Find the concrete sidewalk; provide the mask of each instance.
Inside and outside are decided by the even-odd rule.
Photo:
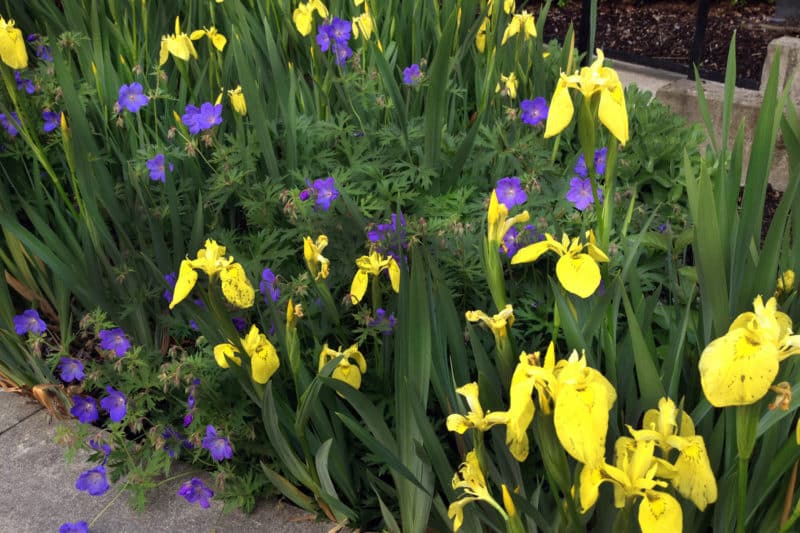
[[[137,513],[128,505],[126,493],[117,497],[121,483],[113,484],[108,492],[101,496],[91,496],[74,488],[79,473],[98,465],[84,461],[88,454],[81,454],[69,465],[64,458],[64,448],[54,442],[57,427],[65,422],[54,421],[39,404],[23,396],[0,391],[0,508],[4,512],[0,524],[0,532],[26,533],[57,532],[63,522],[89,521],[91,533],[148,532],[244,532],[257,531],[283,533],[329,532],[335,525],[330,523],[315,522],[313,516],[287,503],[276,501],[261,501],[252,515],[235,512],[222,515],[222,503],[211,499],[211,508],[203,509],[176,494],[184,479],[177,479],[153,490],[145,512]],[[204,481],[213,488],[209,477],[205,476]]]

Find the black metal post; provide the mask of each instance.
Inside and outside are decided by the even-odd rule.
[[[689,66],[688,78],[694,80],[694,68],[695,64],[699,68],[703,53],[705,33],[708,18],[708,14],[710,7],[710,0],[699,0],[694,37],[690,52],[688,68]]]
[[[585,53],[583,62],[588,65],[594,51],[589,49],[590,31],[591,5],[591,0],[582,0],[581,14],[577,36],[577,49]]]

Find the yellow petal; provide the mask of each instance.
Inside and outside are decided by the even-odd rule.
[[[304,36],[308,36],[312,30],[312,12],[305,4],[301,4],[294,10],[292,18],[295,25],[299,33]]]
[[[233,263],[220,272],[220,277],[223,294],[228,301],[235,306],[243,309],[252,307],[254,303],[255,293],[254,289],[250,283],[242,266],[238,263]]]
[[[529,440],[526,432],[535,415],[535,406],[531,397],[536,380],[528,375],[528,370],[533,367],[527,354],[523,353],[520,357],[519,362],[513,374],[509,392],[510,400],[507,423],[506,444],[516,460],[521,462],[525,460],[529,452]]]
[[[544,138],[548,138],[556,135],[565,129],[572,119],[574,112],[574,107],[567,86],[567,80],[562,76],[557,85],[551,100],[544,134]]]
[[[685,439],[687,444],[683,446],[674,466],[677,471],[677,476],[671,480],[672,484],[681,495],[691,500],[703,512],[709,503],[714,503],[717,499],[717,485],[702,436],[692,436]]]
[[[198,40],[204,36],[206,35],[206,31],[205,31],[201,29],[197,29],[199,30],[194,30],[190,35],[190,39],[194,41],[194,40]]]
[[[715,407],[752,404],[762,398],[768,391],[778,373],[779,365],[776,346],[770,343],[764,344],[755,344],[747,329],[740,328],[712,341],[704,350],[700,357],[699,366],[702,387],[707,399]]]
[[[221,52],[224,48],[227,42],[227,40],[225,36],[217,32],[210,36],[213,45],[217,50]]]
[[[228,359],[232,360],[236,365],[241,365],[241,359],[235,354],[239,352],[234,345],[227,343],[224,343],[215,345],[213,351],[214,357],[218,365],[222,368],[229,368]]]
[[[343,358],[332,372],[331,377],[349,384],[351,386],[356,389],[359,389],[361,383],[362,375],[358,368],[348,362],[347,358]]]
[[[167,36],[162,36],[159,57],[159,66],[164,65],[168,59],[169,55]]]
[[[608,413],[610,406],[605,388],[600,383],[589,383],[583,388],[562,384],[557,395],[554,410],[554,424],[558,438],[565,450],[579,462],[592,466],[597,466],[603,462],[605,454],[605,444],[608,427]]]
[[[264,336],[263,342],[255,352],[251,354],[251,363],[252,377],[255,382],[261,384],[266,384],[278,369],[280,365],[280,362],[276,350],[269,340]]]
[[[600,92],[600,100],[598,110],[598,118],[619,142],[624,145],[629,140],[629,131],[628,118],[624,98],[621,87],[619,86],[612,91],[604,90]]]
[[[504,32],[503,37],[501,42],[501,46],[506,44],[507,40],[511,37],[517,34],[520,30],[520,21],[515,15],[512,19],[506,28]]]
[[[560,258],[556,265],[556,276],[564,289],[583,298],[589,297],[596,291],[600,284],[601,280],[600,270],[596,262],[587,254],[578,254],[574,256],[565,255]]]
[[[393,290],[397,293],[399,293],[400,283],[400,279],[401,275],[399,266],[395,259],[391,258],[389,264],[388,268],[391,285]]]
[[[193,269],[189,260],[185,259],[180,263],[179,274],[173,292],[173,298],[169,305],[169,309],[173,309],[177,304],[187,297],[193,288],[198,278],[198,273]]]
[[[599,488],[603,481],[610,481],[605,479],[599,466],[595,466],[583,465],[579,476],[580,482],[579,497],[580,511],[583,515],[595,504],[599,496]]]
[[[638,518],[639,524],[643,533],[653,533],[676,532],[682,531],[682,510],[679,503],[675,498],[668,494],[655,491],[648,491],[641,503],[639,509]]]
[[[448,431],[455,432],[459,434],[464,434],[467,430],[472,428],[473,425],[468,418],[462,415],[458,414],[452,414],[447,417],[446,422],[446,426]]]
[[[24,38],[22,32],[19,28],[15,28],[13,20],[6,21],[0,16],[0,60],[10,67],[17,70],[27,68],[28,64],[28,58]]]
[[[353,279],[350,290],[350,296],[351,302],[354,306],[359,303],[365,294],[368,285],[369,277],[367,273],[363,270],[359,269],[356,273]]]
[[[551,244],[546,241],[540,241],[524,247],[518,250],[511,260],[511,264],[517,264],[531,262],[535,262],[543,254],[551,249]]]

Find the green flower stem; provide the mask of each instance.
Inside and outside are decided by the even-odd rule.
[[[634,506],[632,500],[626,498],[626,503],[624,507],[617,512],[612,528],[612,533],[627,533],[630,529],[632,510]]]
[[[507,325],[505,335],[496,335],[496,348],[498,356],[498,363],[500,375],[503,385],[506,387],[510,386],[512,376],[515,363],[514,352]]]
[[[329,289],[324,279],[315,280],[315,285],[323,303],[325,313],[334,325],[339,325],[339,314]]]
[[[609,140],[608,149],[606,159],[604,190],[604,200],[601,209],[598,213],[601,213],[603,233],[599,241],[600,248],[605,251],[608,249],[611,228],[613,224],[615,185],[615,172],[618,150],[618,145],[613,135]],[[599,200],[595,198],[596,203]]]
[[[483,260],[487,281],[497,312],[505,308],[507,303],[502,261],[499,252],[500,243],[485,238],[483,244]]]
[[[738,462],[737,521],[736,532],[745,533],[745,524],[747,497],[748,468],[750,458],[754,449],[759,418],[759,412],[758,403],[737,407],[735,412],[736,422],[737,444],[739,461]]]
[[[533,424],[535,436],[540,448],[545,469],[549,477],[563,494],[567,509],[566,521],[573,524],[577,527],[580,523],[580,516],[575,505],[575,501],[571,494],[572,487],[569,463],[566,454],[557,437],[553,421],[553,416],[540,414],[534,418]],[[564,507],[558,506],[562,511]]]

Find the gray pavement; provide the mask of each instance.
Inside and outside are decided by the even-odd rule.
[[[75,481],[80,473],[97,465],[86,462],[86,454],[80,455],[69,465],[64,458],[64,448],[53,441],[59,424],[76,422],[61,422],[54,420],[35,402],[20,395],[0,391],[0,511],[0,533],[26,533],[57,532],[62,523],[84,520],[90,523],[91,533],[228,532],[321,533],[330,531],[336,525],[325,522],[315,522],[313,516],[287,503],[273,500],[260,502],[253,514],[247,516],[239,511],[222,514],[222,504],[212,499],[210,508],[202,509],[198,504],[190,504],[176,493],[185,479],[177,479],[153,490],[145,511],[139,514],[128,505],[126,493],[118,496],[121,483],[114,484],[103,496],[91,496],[74,488]],[[203,480],[213,487],[208,476]]]

